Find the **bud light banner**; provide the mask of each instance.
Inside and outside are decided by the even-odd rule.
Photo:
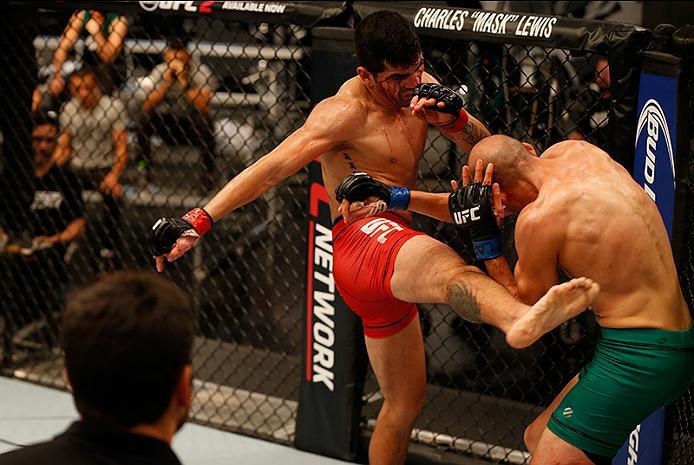
[[[677,148],[678,89],[679,63],[668,60],[660,61],[657,57],[645,61],[640,80],[633,177],[643,188],[656,204],[664,221],[669,236],[672,242],[675,207],[676,176],[675,172]],[[613,465],[661,465],[663,451],[665,410],[662,406],[652,414],[633,431],[613,460]]]
[[[662,461],[665,409],[659,408],[645,420],[631,433],[626,441],[613,460],[613,465],[661,465]]]
[[[671,239],[675,202],[675,164],[677,133],[677,78],[642,72],[640,85],[635,149],[634,178],[656,203],[663,219]]]

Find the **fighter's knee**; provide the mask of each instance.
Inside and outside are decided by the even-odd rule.
[[[480,307],[472,290],[469,284],[469,279],[471,275],[483,274],[478,268],[471,266],[464,266],[466,267],[453,275],[446,285],[445,291],[447,302],[456,312],[460,316],[467,321],[474,323],[482,323],[483,321],[480,315]]]
[[[424,387],[412,391],[405,396],[390,400],[386,399],[384,406],[385,412],[391,421],[398,423],[407,424],[411,424],[421,411],[426,400],[426,392]]]
[[[417,394],[415,398],[414,397],[413,408],[417,410],[417,415],[422,410],[426,401],[426,391],[425,386],[422,386],[421,388],[417,390],[416,394]]]
[[[425,385],[421,386],[417,386],[402,404],[403,409],[407,411],[410,416],[416,417],[421,411],[425,403],[426,399],[426,392]]]
[[[447,290],[451,289],[453,286],[460,285],[467,285],[469,282],[471,277],[477,277],[481,275],[484,276],[484,272],[479,268],[475,266],[469,265],[465,265],[461,267],[457,267],[453,273],[451,273],[447,280],[446,285]]]

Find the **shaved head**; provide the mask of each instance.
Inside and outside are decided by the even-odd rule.
[[[482,159],[485,164],[490,163],[494,163],[494,182],[498,182],[502,188],[510,189],[516,182],[521,180],[522,174],[519,170],[519,165],[525,160],[529,158],[535,158],[535,154],[521,142],[513,138],[503,135],[493,135],[483,139],[474,146],[470,154],[468,164],[473,170],[478,159]]]

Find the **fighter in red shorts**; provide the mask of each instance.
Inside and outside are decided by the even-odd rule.
[[[415,303],[399,300],[393,294],[390,282],[394,272],[395,260],[402,246],[411,238],[424,233],[412,230],[404,219],[390,212],[384,212],[380,216],[361,219],[349,224],[341,219],[337,220],[333,229],[333,246],[334,256],[333,275],[340,294],[351,309],[361,318],[365,336],[373,338],[381,338],[391,336],[398,333],[410,323],[417,314],[417,307]]]
[[[373,465],[404,463],[412,425],[424,402],[426,378],[423,339],[414,303],[447,303],[466,320],[490,323],[508,332],[518,318],[530,311],[575,312],[591,303],[599,290],[593,282],[582,278],[553,288],[532,308],[519,302],[500,285],[463,261],[449,246],[410,228],[409,189],[414,187],[430,124],[468,153],[476,142],[490,134],[484,125],[464,111],[461,97],[424,72],[424,56],[417,36],[408,21],[394,12],[380,11],[364,19],[355,29],[355,45],[359,65],[356,76],[344,83],[337,94],[317,104],[302,127],[228,183],[203,209],[197,208],[182,219],[160,219],[153,228],[150,246],[159,270],[191,248],[205,231],[227,214],[253,200],[320,156],[323,179],[329,195],[334,228],[334,278],[347,303],[362,318],[370,361],[385,399],[369,446],[369,462]],[[332,193],[345,177],[361,170],[381,182],[389,197],[385,206],[393,212],[381,212],[377,218],[346,224],[340,220],[340,203]],[[393,185],[407,187],[392,190]]]

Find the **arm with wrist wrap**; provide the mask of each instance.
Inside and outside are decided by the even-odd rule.
[[[452,115],[455,118],[446,124],[436,124],[442,130],[449,133],[455,133],[461,130],[467,124],[469,119],[468,114],[463,108],[463,99],[454,90],[439,84],[427,83],[422,83],[415,87],[412,95],[423,99],[430,99],[432,98],[436,100],[436,105],[426,108],[428,109]],[[437,105],[441,102],[445,103],[444,108]]]
[[[490,185],[484,185],[478,182],[474,182],[460,188],[449,195],[449,211],[455,224],[470,230],[475,255],[480,260],[490,260],[503,255],[503,248],[500,231],[498,227],[492,204],[492,190]]]
[[[170,252],[180,237],[187,233],[192,231],[199,236],[203,235],[212,228],[214,222],[211,216],[202,208],[196,208],[186,213],[182,218],[160,218],[153,226],[149,238],[149,244],[150,252],[154,257],[164,255]]]
[[[410,199],[410,189],[403,187],[390,186],[374,179],[366,173],[353,173],[346,177],[335,190],[336,199],[339,203],[345,199],[351,202],[364,201],[370,197],[376,197],[385,202],[388,210],[405,210],[408,208]]]

